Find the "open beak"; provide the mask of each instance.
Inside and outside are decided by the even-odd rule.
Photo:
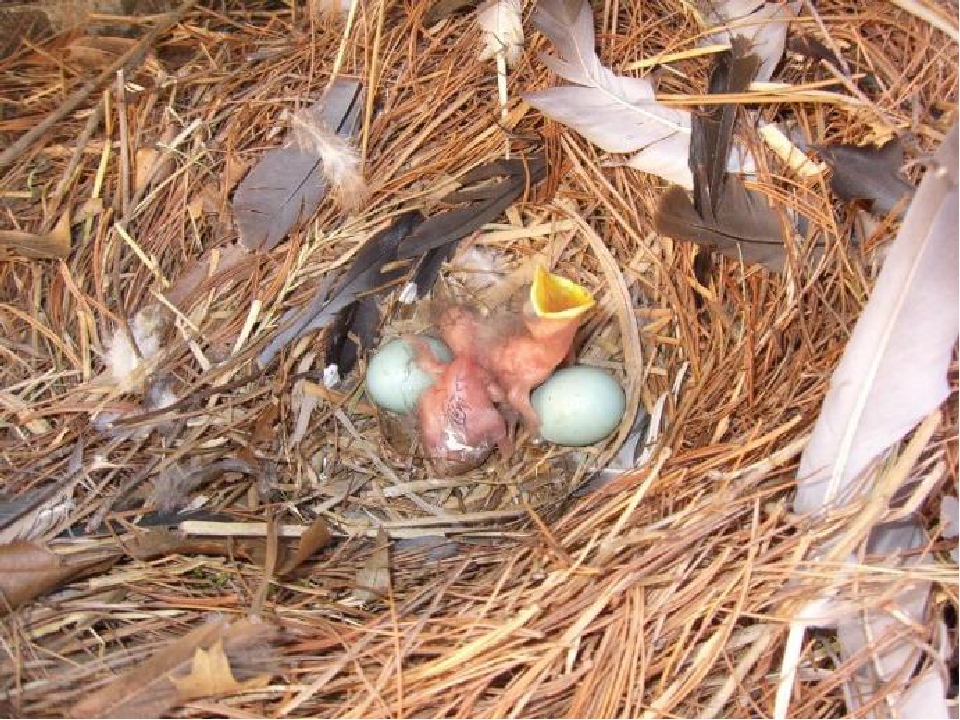
[[[591,309],[596,304],[592,294],[584,287],[566,278],[550,273],[538,264],[530,292],[530,301],[537,317],[547,319],[566,319],[577,318]]]

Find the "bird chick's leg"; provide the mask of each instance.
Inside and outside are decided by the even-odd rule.
[[[421,337],[409,334],[404,334],[403,339],[414,352],[414,359],[418,366],[425,372],[432,376],[435,380],[440,378],[448,365],[436,358],[430,345]]]
[[[521,414],[527,427],[531,434],[536,434],[539,430],[540,421],[534,409],[530,400],[530,388],[516,385],[508,390],[507,400],[510,405]]]
[[[505,461],[508,461],[512,456],[515,448],[513,442],[507,433],[504,436],[498,440],[496,444],[500,453],[501,458]]]

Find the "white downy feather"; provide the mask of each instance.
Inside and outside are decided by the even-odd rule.
[[[762,82],[769,81],[784,52],[789,22],[796,16],[800,6],[799,0],[788,2],[759,2],[755,0],[720,0],[713,2],[708,0],[705,4],[706,8],[705,18],[709,26],[729,26],[703,39],[703,45],[720,44],[729,44],[732,36],[740,36],[751,42],[752,50],[762,61],[755,80]]]
[[[362,172],[362,161],[356,148],[347,140],[328,128],[321,118],[321,113],[308,109],[290,115],[290,124],[294,143],[300,149],[316,153],[322,161],[322,173],[336,193],[342,207],[349,210],[358,208],[366,194],[366,186]]]
[[[454,261],[449,264],[447,272],[449,277],[454,278],[466,288],[475,293],[480,293],[499,284],[509,271],[509,267],[504,254],[494,247],[486,247],[471,245],[457,255]]]
[[[524,39],[522,23],[522,9],[520,0],[487,0],[477,8],[477,21],[483,33],[484,47],[481,53],[480,60],[494,59],[502,51],[508,67],[514,67],[522,54]]]
[[[122,390],[126,391],[143,380],[139,373],[141,366],[141,359],[150,360],[160,352],[160,341],[159,332],[165,321],[162,309],[155,304],[144,308],[131,319],[129,324],[133,342],[123,328],[116,328],[107,343],[105,362],[108,370],[113,379]]]
[[[543,0],[534,16],[534,25],[556,45],[560,57],[541,56],[544,63],[560,77],[574,84],[525,94],[524,99],[547,116],[570,127],[606,151],[621,153],[643,151],[628,164],[638,169],[674,182],[678,175],[676,167],[687,162],[691,114],[657,103],[651,82],[645,79],[620,76],[603,66],[594,49],[595,41],[592,10],[587,2],[572,0]],[[664,155],[678,153],[680,159],[670,163],[667,175],[662,174]],[[654,150],[656,144],[667,143],[670,150]]]
[[[856,325],[831,382],[809,442],[801,458],[798,474],[798,492],[793,506],[797,513],[811,513],[848,500],[852,484],[871,461],[901,438],[945,400],[949,392],[947,371],[958,335],[958,248],[957,131],[955,127],[945,140],[909,208],[899,232],[890,249],[868,303]]]

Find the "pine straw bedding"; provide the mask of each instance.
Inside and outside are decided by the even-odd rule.
[[[150,506],[174,503],[202,513],[190,528],[212,535],[152,559],[127,558],[26,605],[3,620],[3,704],[16,715],[58,715],[216,613],[233,620],[254,612],[281,630],[246,660],[272,673],[270,681],[179,705],[179,716],[608,716],[771,715],[790,609],[838,579],[837,567],[804,559],[818,538],[847,529],[859,505],[815,523],[789,512],[797,459],[896,223],[886,219],[864,233],[850,205],[834,201],[822,177],[801,183],[766,152],[768,192],[804,213],[826,250],[820,263],[795,262],[783,276],[719,258],[709,287],[695,286],[692,246],[656,236],[650,221],[663,186],[629,168],[607,167],[598,149],[519,102],[518,93],[554,82],[534,52],[547,44],[530,32],[525,55],[509,77],[510,112],[501,124],[494,64],[478,60],[478,30],[469,14],[425,29],[423,4],[361,3],[351,29],[306,13],[255,6],[191,10],[127,79],[123,99],[112,85],[89,99],[1,172],[5,222],[33,232],[52,230],[67,209],[74,222],[74,249],[64,263],[15,260],[2,263],[3,491],[13,496],[58,482],[68,487],[30,531],[58,552],[111,552]],[[585,355],[619,373],[648,412],[665,403],[648,464],[581,498],[572,495],[587,473],[618,450],[614,440],[595,458],[524,443],[508,464],[496,459],[452,488],[432,489],[420,461],[390,455],[366,402],[299,382],[322,371],[314,337],[261,373],[252,362],[285,311],[308,301],[317,283],[399,210],[432,207],[465,171],[502,156],[507,138],[517,156],[547,147],[548,179],[472,242],[499,252],[508,273],[538,255],[600,293],[602,314],[589,329]],[[280,142],[283,113],[321,95],[334,67],[371,87],[360,137],[371,194],[361,212],[343,218],[332,201],[272,252],[248,256],[200,287],[189,322],[167,332],[155,374],[170,376],[178,402],[159,415],[138,418],[151,433],[101,432],[94,414],[129,410],[138,391],[120,395],[103,370],[110,336],[206,251],[233,242],[229,194],[262,150]],[[916,156],[935,147],[957,113],[957,49],[939,29],[890,3],[830,2],[803,9],[791,32],[821,38],[821,22],[846,59],[873,74],[875,83],[858,98],[824,66],[789,52],[777,79],[794,84],[832,79],[833,99],[810,103],[786,91],[761,116],[794,118],[809,139],[863,143],[909,132]],[[702,32],[689,8],[677,0],[596,4],[599,54],[613,68],[692,47]],[[70,36],[3,61],[0,132],[10,142],[51,112],[91,74],[69,59]],[[956,570],[941,539],[931,547],[942,561],[903,570],[870,558],[842,588],[854,601],[877,604],[908,579],[935,582],[927,625],[898,630],[929,648],[955,640],[940,618],[957,611]],[[868,657],[840,663],[831,634],[808,637],[790,711],[796,716],[829,717],[845,714],[844,682]],[[946,463],[924,510],[925,525],[936,540],[940,497],[957,494],[957,408],[953,394],[914,471],[919,478]],[[340,539],[289,574],[269,576],[290,534],[320,513]],[[660,72],[660,94],[686,96],[703,91],[709,58],[679,60]],[[392,537],[386,599],[365,603],[357,582],[383,555],[382,522]],[[438,526],[424,523],[424,504],[456,509],[461,516],[440,526],[457,544],[423,542]],[[170,474],[217,464],[227,468],[179,498]],[[323,394],[302,442],[289,442],[306,389]],[[394,306],[395,318],[411,322],[411,309]]]

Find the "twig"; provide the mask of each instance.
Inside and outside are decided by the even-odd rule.
[[[158,37],[180,22],[189,10],[196,4],[197,0],[185,0],[178,9],[169,13],[132,48],[125,53],[102,72],[93,80],[85,84],[71,95],[59,108],[51,113],[42,121],[0,154],[0,169],[10,165],[37,140],[47,135],[51,128],[79,107],[91,95],[113,79],[118,71],[129,68],[140,62],[146,51]]]

